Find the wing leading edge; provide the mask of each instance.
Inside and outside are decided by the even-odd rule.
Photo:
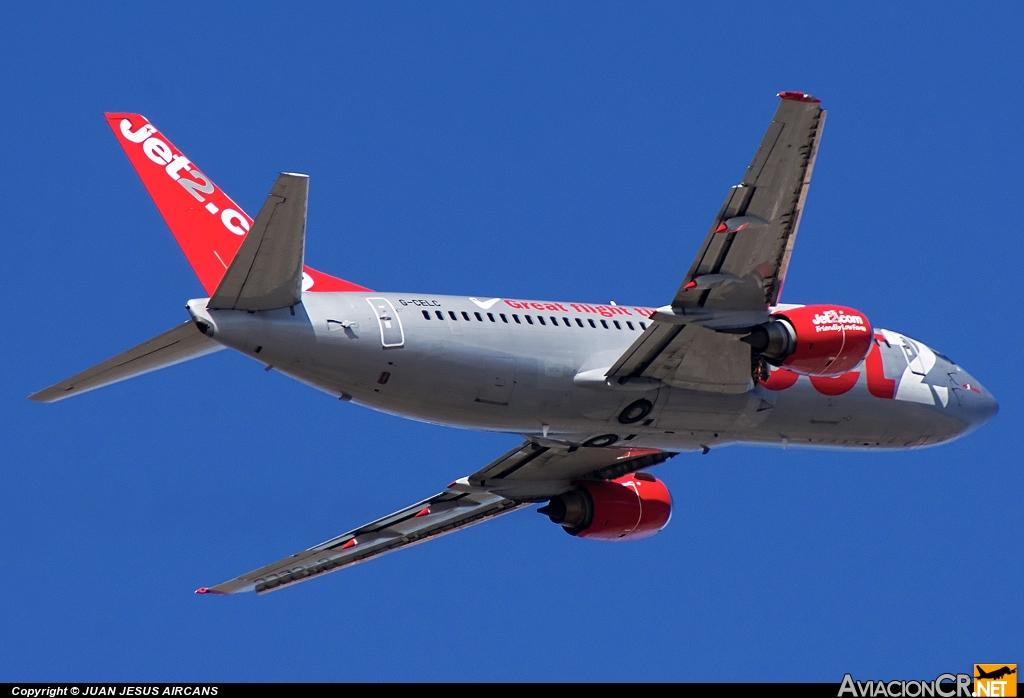
[[[296,554],[213,587],[197,589],[198,594],[231,594],[248,591],[266,593],[462,529],[567,491],[577,479],[610,479],[663,462],[676,454],[650,449],[574,447],[550,441],[548,445],[527,441],[472,475],[452,483],[443,492]]]

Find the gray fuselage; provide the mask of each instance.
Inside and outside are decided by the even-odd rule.
[[[798,379],[790,386],[757,385],[744,394],[723,394],[683,389],[654,381],[639,385],[615,386],[585,378],[600,375],[641,335],[650,309],[640,307],[389,293],[306,293],[295,308],[269,311],[208,310],[205,298],[187,304],[192,316],[210,326],[213,339],[279,371],[337,397],[393,414],[442,425],[514,433],[582,444],[598,436],[625,445],[680,451],[736,443],[865,448],[902,448],[934,444],[956,438],[988,421],[998,409],[994,397],[963,369],[921,343],[894,332],[874,329],[881,360],[868,367],[865,361],[843,379]],[[623,424],[623,410],[640,399],[653,405],[642,420]]]

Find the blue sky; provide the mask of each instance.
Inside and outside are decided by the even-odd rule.
[[[4,74],[2,214],[7,249],[0,259],[7,309],[0,401],[0,680],[839,680],[846,671],[860,678],[929,678],[979,662],[1023,662],[1021,466],[1020,274],[1021,6],[1014,2],[971,8],[961,3],[749,4],[451,3],[209,4],[15,4],[5,10],[0,38]],[[203,292],[102,118],[102,111],[140,111],[252,214],[281,170],[311,174],[307,263],[374,289],[656,305],[668,303],[730,186],[740,180],[782,90],[802,90],[819,96],[830,112],[784,296],[790,302],[838,302],[864,310],[874,323],[923,340],[963,365],[1000,398],[997,420],[958,442],[926,450],[878,454],[731,447],[677,458],[657,470],[675,496],[674,520],[658,537],[614,546],[575,539],[528,511],[265,597],[203,598],[190,593],[286,555],[428,495],[515,445],[517,437],[443,429],[347,406],[228,351],[51,406],[29,403],[24,396],[182,322],[184,301]]]

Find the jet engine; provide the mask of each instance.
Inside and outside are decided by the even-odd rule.
[[[872,328],[866,317],[858,311],[840,306],[826,305],[809,305],[775,313],[772,320],[755,328],[743,341],[751,345],[758,354],[771,364],[784,367],[795,373],[816,376],[838,376],[848,372],[859,364],[869,353],[873,336]]]
[[[570,491],[552,498],[546,506],[539,508],[538,512],[546,515],[570,534],[578,537],[609,541],[639,540],[655,534],[666,526],[671,516],[671,496],[665,484],[648,473],[639,472],[613,480],[607,481],[580,481]]]

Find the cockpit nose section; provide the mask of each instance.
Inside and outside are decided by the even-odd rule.
[[[998,404],[993,395],[963,368],[938,351],[932,349],[923,343],[897,333],[881,330],[886,342],[899,358],[896,363],[903,368],[894,399],[930,405],[942,414],[943,418],[933,414],[932,436],[936,436],[936,430],[943,431],[940,441],[958,438],[980,427],[992,419],[998,411]]]
[[[991,420],[998,413],[998,404],[994,396],[971,375],[961,367],[940,353],[935,352],[936,360],[935,371],[929,378],[945,375],[948,379],[948,389],[952,398],[950,407],[955,407],[955,412],[964,425],[963,434],[973,431]]]
[[[958,372],[950,372],[950,378],[954,385],[952,389],[958,398],[961,417],[967,425],[967,431],[973,431],[990,421],[998,412],[998,402],[990,392],[968,373],[961,368]]]

